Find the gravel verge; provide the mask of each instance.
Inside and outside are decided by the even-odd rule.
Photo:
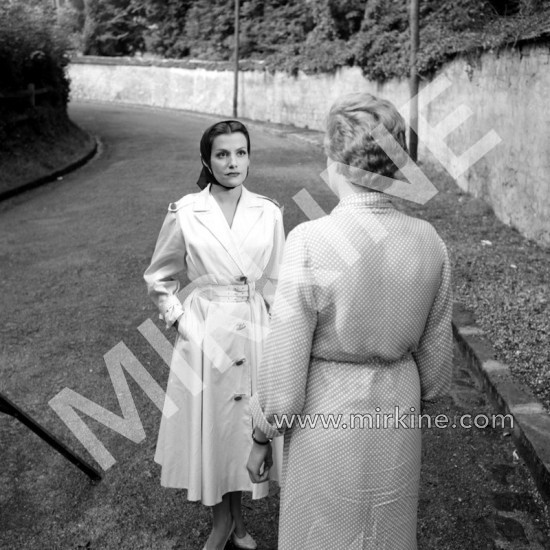
[[[423,217],[434,225],[448,246],[452,262],[455,300],[474,314],[477,322],[493,345],[497,360],[507,363],[514,378],[528,387],[543,404],[550,411],[550,325],[548,313],[548,301],[550,274],[550,251],[525,238],[515,229],[504,224],[497,218],[488,204],[462,191],[448,174],[431,164],[421,166],[426,174],[441,192],[423,207],[404,202],[399,206],[413,215]]]

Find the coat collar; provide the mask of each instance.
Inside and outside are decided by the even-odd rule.
[[[215,200],[211,194],[210,191],[211,184],[208,184],[207,187],[195,195],[195,199],[193,209],[195,212],[208,211],[216,207]],[[242,185],[242,193],[240,198],[238,208],[255,208],[264,206],[262,199],[256,194],[251,192]]]
[[[375,191],[370,191],[368,192],[360,192],[351,194],[341,199],[337,206],[333,211],[340,211],[341,209],[352,208],[365,208],[363,207],[372,208],[392,208],[393,206],[390,197],[383,193]]]
[[[228,253],[244,275],[248,274],[254,267],[254,263],[244,251],[243,244],[263,214],[264,201],[255,194],[250,192],[243,185],[241,196],[239,200],[231,228],[230,229],[220,207],[210,192],[210,184],[203,190],[197,194],[193,207],[198,220],[206,227],[221,244]]]

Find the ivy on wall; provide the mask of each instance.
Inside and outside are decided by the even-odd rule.
[[[367,77],[381,81],[394,77],[406,77],[409,69],[409,30],[407,0],[241,0],[240,54],[242,58],[263,60],[268,70],[327,72],[342,66],[353,65],[361,67]],[[234,0],[87,0],[88,7],[84,53],[103,55],[147,54],[176,58],[189,57],[213,61],[229,60],[233,56]],[[483,51],[509,44],[527,34],[534,35],[545,33],[550,14],[550,0],[420,0],[420,45],[418,67],[420,74],[429,75],[455,55],[466,52],[475,55]]]

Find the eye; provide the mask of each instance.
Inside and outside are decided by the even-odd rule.
[[[226,153],[224,152],[220,152],[216,154],[216,158],[222,158],[226,156]]]
[[[242,157],[247,155],[247,151],[243,150],[242,150],[237,153],[237,154]]]

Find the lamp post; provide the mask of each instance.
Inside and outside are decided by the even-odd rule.
[[[235,119],[238,115],[238,88],[239,66],[239,20],[240,2],[239,0],[235,0],[235,9],[234,40],[234,56],[235,60],[234,71],[234,83],[233,106],[233,116]]]
[[[410,0],[409,13],[409,22],[411,35],[410,44],[410,91],[411,99],[410,106],[409,145],[410,155],[413,161],[417,162],[418,146],[418,102],[419,78],[417,64],[417,56],[419,44],[419,5],[418,0]]]

